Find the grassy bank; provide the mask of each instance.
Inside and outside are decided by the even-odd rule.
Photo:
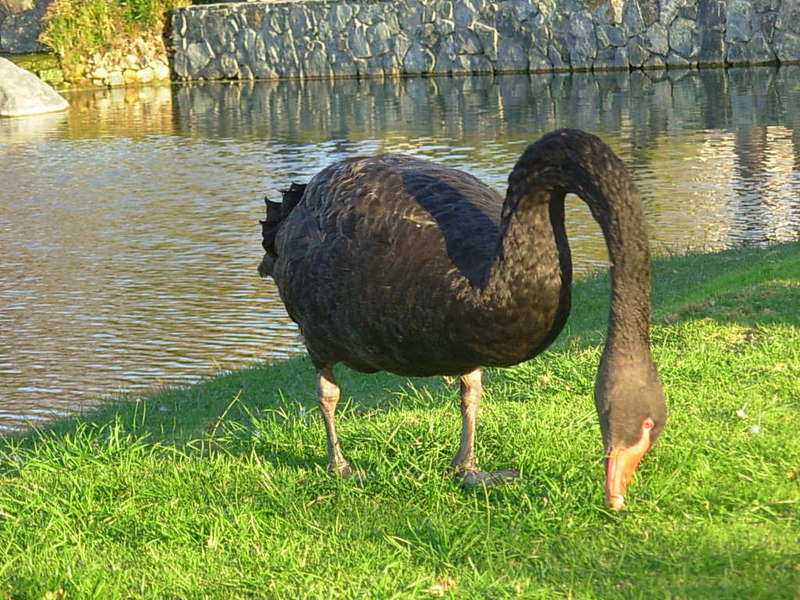
[[[591,396],[606,316],[607,280],[602,276],[576,285],[573,316],[555,348],[530,363],[488,373],[478,436],[478,457],[485,468],[520,468],[523,481],[509,486],[464,492],[443,471],[456,449],[459,425],[456,390],[437,379],[413,379],[339,371],[344,397],[339,423],[345,453],[374,476],[364,484],[336,481],[325,472],[324,432],[314,403],[314,375],[306,359],[229,373],[186,389],[158,392],[138,402],[122,403],[85,419],[58,423],[52,430],[0,442],[0,598],[427,598],[800,598],[800,243],[658,261],[654,266],[655,298],[653,342],[671,413],[667,429],[630,486],[627,511],[617,515],[602,509],[602,446]]]
[[[190,4],[190,0],[53,0],[48,6],[43,18],[43,26],[39,41],[53,51],[59,60],[65,75],[71,82],[84,75],[83,70],[88,58],[97,53],[111,53],[121,60],[128,54],[138,55],[145,45],[164,51],[163,37],[169,10]]]

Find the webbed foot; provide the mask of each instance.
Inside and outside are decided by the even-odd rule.
[[[361,469],[353,468],[347,461],[345,464],[341,464],[334,468],[329,468],[328,471],[333,474],[336,475],[343,480],[351,480],[357,483],[362,484],[369,480],[371,476],[369,473]]]
[[[481,486],[493,487],[493,486],[509,484],[520,478],[520,473],[514,470],[482,471],[475,469],[466,469],[456,473],[456,481],[465,488],[469,489]]]

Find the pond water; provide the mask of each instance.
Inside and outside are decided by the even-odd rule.
[[[527,144],[549,130],[566,126],[587,129],[603,137],[629,165],[644,197],[654,251],[716,250],[742,243],[766,243],[800,238],[800,67],[718,70],[316,82],[272,82],[68,93],[69,113],[0,121],[0,428],[16,428],[87,408],[114,393],[192,382],[222,370],[303,352],[296,329],[285,314],[272,282],[257,278],[264,194],[276,198],[289,181],[303,181],[332,161],[349,155],[390,151],[432,158],[469,171],[502,191],[511,166]],[[589,213],[578,199],[568,202],[568,227],[578,274],[606,265],[604,243]]]

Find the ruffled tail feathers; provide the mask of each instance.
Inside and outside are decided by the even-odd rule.
[[[283,201],[279,202],[272,201],[265,197],[266,209],[266,219],[259,222],[262,226],[262,244],[265,254],[258,268],[260,277],[266,277],[271,275],[277,254],[275,247],[275,239],[281,224],[293,209],[301,200],[306,188],[306,184],[292,183],[288,189],[281,191]]]

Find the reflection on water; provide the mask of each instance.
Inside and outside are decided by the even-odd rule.
[[[258,220],[262,215],[264,193],[274,197],[291,180],[304,180],[333,160],[356,153],[405,152],[435,159],[468,170],[502,191],[509,169],[529,141],[556,127],[580,127],[602,135],[630,166],[644,196],[655,250],[715,249],[744,242],[761,243],[800,237],[800,67],[716,71],[585,74],[319,82],[274,82],[74,93],[69,113],[36,118],[0,120],[0,406],[0,426],[12,427],[91,406],[103,394],[190,382],[219,370],[297,353],[303,348],[271,282],[260,281],[254,272],[261,255]],[[605,265],[604,243],[586,208],[577,199],[568,205],[568,225],[577,272]]]

